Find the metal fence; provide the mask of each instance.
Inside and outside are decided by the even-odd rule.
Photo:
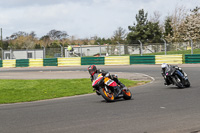
[[[65,57],[75,57],[79,56],[83,57],[88,56],[107,56],[126,55],[140,55],[147,54],[163,52],[159,54],[167,54],[167,52],[172,51],[176,51],[189,50],[191,54],[193,54],[193,50],[196,49],[200,49],[200,41],[196,42],[188,42],[170,43],[143,43],[145,44],[140,43],[136,44],[131,44],[123,45],[125,44],[107,45],[109,44],[102,45],[90,46],[86,45],[78,46],[73,46],[74,51],[67,51],[67,49],[65,49]]]
[[[130,44],[126,45],[122,44],[111,45],[107,44],[101,45],[80,45],[72,46],[73,50],[69,51],[68,51],[67,47],[53,48],[32,49],[11,49],[11,48],[6,50],[0,49],[0,55],[1,59],[29,59],[48,58],[69,57],[90,57],[97,56],[95,57],[102,56],[107,56],[128,55],[140,55],[147,54],[163,52],[160,54],[167,54],[168,51],[176,51],[189,50],[192,55],[195,49],[200,49],[200,41],[193,42],[191,41],[187,41],[189,42],[168,43],[147,43],[141,44],[143,43],[134,44]],[[200,54],[200,53],[196,53],[196,54]]]

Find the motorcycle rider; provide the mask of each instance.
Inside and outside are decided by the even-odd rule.
[[[161,68],[162,68],[161,73],[164,78],[165,82],[164,85],[170,85],[171,84],[169,80],[167,79],[165,75],[166,71],[169,67],[175,68],[175,69],[180,71],[183,75],[183,79],[185,76],[184,77],[185,74],[181,68],[176,65],[177,66],[170,65],[166,63],[162,63]]]
[[[94,77],[92,76],[96,73],[100,73],[104,76],[108,74],[108,77],[115,81],[119,86],[120,84],[120,88],[125,89],[126,89],[125,85],[118,80],[118,76],[116,74],[114,75],[110,75],[110,73],[106,71],[100,69],[96,69],[98,68],[94,65],[90,65],[88,68],[88,71],[91,76],[91,78],[90,76],[92,82]]]

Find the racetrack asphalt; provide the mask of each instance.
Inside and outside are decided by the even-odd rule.
[[[160,72],[160,65],[141,65],[119,66],[98,66],[98,68],[109,71],[112,73],[118,72],[119,78],[123,75],[132,75],[132,77],[137,77],[133,75],[140,73],[153,77],[156,81],[137,87],[131,88],[131,92],[133,93],[133,99],[126,101],[122,99],[115,101],[117,102],[109,103],[105,102],[102,97],[94,94],[79,96],[62,98],[32,102],[12,104],[6,104],[0,105],[0,132],[3,133],[103,133],[101,132],[114,133],[124,132],[131,133],[189,133],[200,130],[200,100],[199,93],[200,95],[199,82],[200,64],[184,64],[179,66],[188,74],[191,84],[191,88],[179,89],[174,86],[164,86],[164,82]],[[74,71],[81,71],[86,74],[87,66],[82,66],[80,67],[57,67],[35,68],[16,68],[0,69],[0,77],[8,78],[13,76],[18,78],[20,74],[26,73],[27,78],[35,75],[35,78],[40,72],[45,78],[44,73],[52,73],[51,78],[57,74],[66,76],[67,71],[72,76]],[[85,78],[90,77],[87,74]]]

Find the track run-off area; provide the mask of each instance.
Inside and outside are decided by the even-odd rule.
[[[183,64],[178,66],[182,68],[188,75],[191,84],[191,88],[179,89],[175,86],[165,86],[163,78],[161,75],[161,69],[160,65],[138,65],[116,66],[97,66],[97,68],[108,71],[112,74],[117,72],[125,75],[125,77],[118,77],[123,78],[132,75],[133,79],[138,80],[145,77],[139,75],[147,75],[153,79],[152,82],[140,86],[134,87],[130,89],[133,95],[132,99],[126,101],[122,99],[117,100],[116,102],[108,103],[100,96],[93,94],[60,98],[55,99],[21,103],[9,104],[0,104],[0,133],[105,133],[119,133],[123,132],[130,133],[197,133],[200,129],[200,68],[200,64]],[[86,72],[88,66],[82,66],[78,67],[51,67],[29,68],[0,68],[0,79],[10,79],[14,77],[21,79],[30,79],[53,78],[65,78],[69,77],[74,78],[89,78],[89,74]],[[50,76],[45,73],[52,73]],[[77,73],[81,71],[79,76]]]

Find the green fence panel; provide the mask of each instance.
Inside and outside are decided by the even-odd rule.
[[[4,66],[3,65],[2,62],[4,61],[0,60],[0,67]]]
[[[103,57],[81,57],[81,65],[104,65],[105,63],[105,58]]]
[[[57,66],[58,64],[57,58],[45,58],[47,59],[43,59],[43,66]]]
[[[155,56],[153,55],[151,56],[130,56],[130,64],[155,64]]]
[[[29,67],[29,59],[16,59],[16,67]]]
[[[185,63],[200,63],[200,54],[186,54],[185,57]]]

